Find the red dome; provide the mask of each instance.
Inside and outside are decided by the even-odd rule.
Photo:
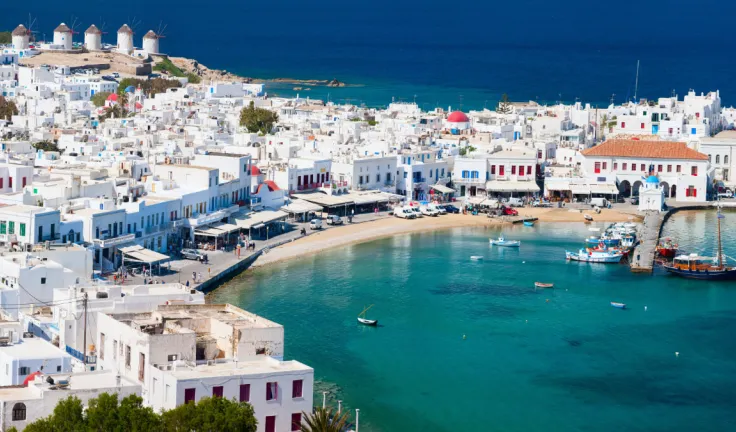
[[[29,383],[30,383],[35,380],[36,377],[41,375],[43,374],[39,371],[38,371],[31,373],[24,381],[23,385],[24,387],[28,387]]]
[[[109,101],[117,102],[118,98],[117,94],[113,93],[109,95],[106,100]]]
[[[251,168],[251,176],[256,176],[261,175],[261,171],[260,170],[256,165],[252,165]]]
[[[466,114],[460,111],[454,111],[447,117],[447,121],[449,122],[458,123],[465,123],[470,121]]]

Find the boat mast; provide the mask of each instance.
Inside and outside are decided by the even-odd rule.
[[[719,206],[717,215],[718,223],[718,261],[719,269],[723,269],[722,252],[721,230],[721,221],[722,215],[720,211],[720,207]]]
[[[635,89],[634,98],[634,103],[636,103],[637,96],[638,90],[639,69],[639,67],[640,62],[638,59],[637,61],[637,67],[635,83]]]

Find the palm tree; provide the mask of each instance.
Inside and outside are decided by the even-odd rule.
[[[303,420],[301,426],[301,432],[342,432],[346,430],[348,426],[348,412],[343,412],[340,414],[334,413],[332,409],[321,408],[317,408],[312,414],[303,413]]]

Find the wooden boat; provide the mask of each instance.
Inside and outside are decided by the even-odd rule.
[[[534,282],[535,288],[544,289],[549,288],[553,288],[554,286],[554,284],[550,283]]]
[[[495,239],[490,239],[489,241],[491,245],[501,246],[508,247],[519,247],[520,245],[520,241],[510,240],[506,240],[502,234],[498,239],[494,240]]]
[[[359,314],[357,319],[359,323],[368,326],[377,326],[378,321],[376,320],[367,319],[366,316],[366,312],[374,306],[375,305],[371,305],[367,307]]]
[[[584,214],[584,217],[586,221],[591,222],[593,221],[592,215],[591,217],[589,214]]]
[[[717,216],[718,226],[718,248],[716,258],[699,256],[697,254],[685,255],[681,255],[674,258],[672,264],[664,264],[665,270],[674,275],[690,279],[713,280],[736,280],[736,267],[728,266],[724,264],[722,247],[721,230],[721,221],[724,217],[721,213],[719,207]]]
[[[592,250],[588,251],[582,249],[577,252],[566,252],[566,260],[596,263],[619,263],[624,255],[620,252],[607,250],[601,251],[596,251]]]
[[[475,261],[482,260],[485,258],[482,256],[471,256],[470,259]]]
[[[626,304],[618,302],[610,302],[610,304],[611,306],[617,308],[624,309],[626,308]]]
[[[657,253],[662,257],[671,258],[675,256],[678,249],[678,245],[674,242],[673,242],[671,238],[667,237],[660,240],[656,248]]]
[[[523,221],[523,225],[526,226],[532,227],[535,224],[534,221]]]

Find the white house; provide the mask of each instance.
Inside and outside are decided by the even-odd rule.
[[[701,138],[699,146],[699,152],[707,155],[713,172],[714,180],[724,183],[722,187],[734,191],[736,186],[736,182],[733,175],[736,170],[736,162],[734,159],[736,156],[736,131],[722,131],[713,137]]]
[[[71,356],[42,338],[28,337],[6,343],[0,335],[0,386],[10,386],[23,385],[25,380],[34,372],[51,373],[68,373],[72,372]]]

